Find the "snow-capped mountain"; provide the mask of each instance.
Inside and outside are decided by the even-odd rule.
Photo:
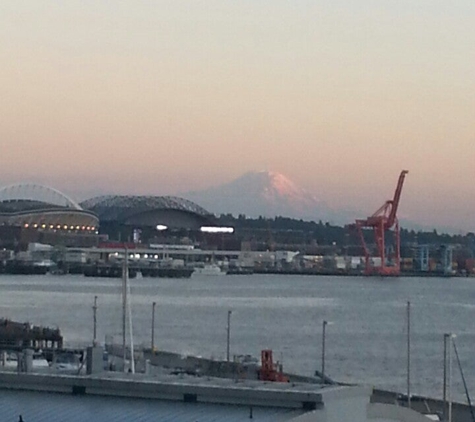
[[[320,220],[338,223],[346,222],[340,213],[336,213],[325,204],[307,191],[294,183],[285,176],[277,172],[268,171],[249,172],[231,182],[199,191],[191,192],[180,195],[197,203],[215,214],[230,213],[236,216],[242,214],[251,217],[263,216],[268,217],[282,216],[316,221]]]

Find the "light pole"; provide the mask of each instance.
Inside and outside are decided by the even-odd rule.
[[[230,360],[230,329],[231,315],[232,311],[230,310],[228,310],[227,317],[227,349],[226,354],[227,362],[231,361]]]
[[[99,297],[95,296],[94,296],[93,315],[93,346],[96,346],[97,342],[97,298]]]
[[[451,350],[453,346],[453,340],[456,336],[453,334],[449,334],[448,337],[448,348],[447,352],[448,368],[447,376],[448,380],[448,422],[452,422],[452,357]]]
[[[323,383],[325,383],[325,351],[326,333],[326,329],[327,325],[331,325],[331,322],[324,320],[322,324],[322,345],[321,372],[321,378]]]
[[[153,355],[154,351],[154,341],[155,323],[155,314],[156,302],[153,302],[152,305],[152,317],[151,336],[151,352]]]
[[[447,353],[448,339],[451,335],[446,333],[445,335],[444,333],[444,348],[443,357],[444,361],[443,368],[443,421],[447,421]]]
[[[409,410],[411,407],[410,384],[410,370],[411,368],[410,363],[411,359],[410,350],[410,346],[411,322],[410,318],[411,314],[411,307],[410,309],[411,304],[408,300],[407,305],[407,402]]]

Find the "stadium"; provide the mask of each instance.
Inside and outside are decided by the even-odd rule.
[[[81,207],[97,214],[102,225],[106,223],[114,223],[137,227],[144,226],[154,227],[161,225],[176,229],[180,228],[193,230],[198,229],[204,225],[212,223],[214,219],[213,215],[196,204],[185,199],[171,196],[117,196],[110,195],[93,198],[85,201],[81,203]]]
[[[102,241],[110,239],[129,242],[166,236],[179,238],[194,233],[198,233],[201,227],[215,225],[215,217],[197,204],[182,198],[171,196],[131,196],[109,195],[92,198],[79,204],[63,193],[51,187],[29,183],[6,186],[0,190],[0,247],[21,249],[22,245],[34,242],[68,246],[96,246]]]
[[[94,213],[99,217],[102,234],[107,234],[109,238],[124,241],[133,241],[146,240],[159,241],[159,238],[179,238],[199,232],[201,227],[215,224],[215,217],[209,212],[193,202],[182,198],[171,196],[127,196],[107,195],[90,199],[81,203],[81,207]]]
[[[13,184],[0,189],[0,243],[1,247],[20,249],[24,245],[34,242],[53,244],[61,244],[67,246],[91,246],[97,243],[97,238],[99,222],[97,215],[90,211],[85,210],[68,196],[53,188],[36,184]]]

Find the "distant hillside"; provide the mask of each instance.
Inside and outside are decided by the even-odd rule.
[[[238,241],[251,239],[265,251],[273,242],[273,247],[292,250],[309,251],[319,247],[334,246],[335,253],[341,254],[345,253],[363,255],[359,238],[355,230],[336,225],[298,220],[285,217],[271,218],[238,218],[225,215],[219,218],[219,224],[235,227],[236,231],[233,237]],[[426,231],[422,230],[416,231],[402,228],[401,233],[401,238],[403,257],[413,257],[415,245],[431,245],[432,250],[439,249],[443,245],[455,245],[454,256],[465,259],[475,256],[475,234],[471,233],[464,235],[455,235],[440,233],[435,230]],[[365,235],[367,243],[370,247],[375,248],[373,232],[369,229]],[[388,234],[387,239],[391,241],[392,235]]]

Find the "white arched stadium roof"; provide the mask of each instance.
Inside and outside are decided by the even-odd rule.
[[[76,202],[68,196],[56,189],[43,185],[32,183],[19,183],[0,188],[0,202],[6,201],[27,200],[39,201],[45,203],[59,206],[78,210],[82,210],[78,203]]]

